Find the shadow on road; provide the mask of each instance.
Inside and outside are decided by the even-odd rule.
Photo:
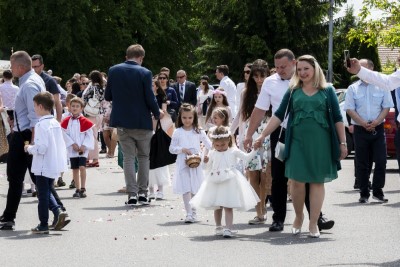
[[[321,233],[321,238],[312,238],[308,237],[308,232],[302,233],[298,236],[294,236],[290,233],[272,233],[268,231],[262,233],[254,235],[246,235],[238,233],[232,238],[238,240],[242,241],[255,242],[263,242],[268,243],[272,245],[289,245],[306,244],[320,242],[327,242],[334,241],[334,239],[330,238],[328,233]],[[196,236],[190,237],[191,241],[200,242],[204,242],[225,240],[229,240],[229,238],[224,238],[221,236],[210,235],[208,236]]]
[[[32,234],[31,231],[25,230],[19,230],[17,231],[0,231],[0,237],[7,239],[18,240],[36,239],[40,238],[44,238],[53,237],[62,236],[62,233],[60,232],[50,232],[50,234]]]
[[[326,264],[320,266],[376,266],[391,267],[395,267],[400,266],[400,259],[398,260],[389,262],[377,263],[366,262],[360,263],[344,263]]]

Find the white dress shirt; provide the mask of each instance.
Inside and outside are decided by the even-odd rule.
[[[19,89],[19,87],[15,85],[10,81],[12,80],[9,80],[0,85],[0,93],[2,98],[3,104],[3,106],[10,110],[14,110],[15,106],[15,99]]]
[[[231,109],[232,115],[235,116],[237,112],[236,101],[236,86],[234,82],[227,76],[225,76],[221,79],[219,87],[222,87],[225,91],[227,95],[227,97],[228,103]]]
[[[53,115],[47,115],[40,118],[35,127],[34,144],[29,146],[27,150],[29,154],[33,155],[32,167],[31,170],[34,175],[55,179],[60,177],[61,173],[66,171],[67,169],[66,147],[63,138],[62,130],[60,125]]]
[[[276,73],[264,79],[260,94],[255,105],[259,109],[267,111],[269,110],[270,105],[272,105],[272,112],[274,113],[279,107],[282,101],[284,95],[289,88],[289,80],[282,80],[280,76]],[[281,125],[286,128],[286,119]]]
[[[377,86],[383,89],[390,91],[400,87],[400,70],[398,70],[390,75],[386,75],[378,72],[369,70],[369,69],[362,67],[357,75],[360,79],[366,82]]]

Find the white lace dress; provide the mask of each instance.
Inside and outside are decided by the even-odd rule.
[[[211,142],[207,136],[204,130],[202,130],[198,133],[194,130],[186,130],[182,128],[178,128],[173,133],[171,142],[169,150],[171,154],[177,154],[176,167],[172,183],[173,187],[173,192],[177,194],[184,194],[190,192],[193,194],[197,193],[203,180],[203,176],[202,163],[196,168],[189,168],[186,164],[186,154],[181,152],[183,148],[190,149],[193,154],[200,154],[201,150],[200,145],[201,141],[207,149],[211,149]]]
[[[219,152],[215,150],[210,151],[209,155],[209,162],[206,164],[205,179],[198,192],[193,198],[190,203],[195,207],[198,207],[215,210],[221,207],[233,208],[244,211],[254,208],[255,206],[260,200],[252,187],[240,171],[235,168],[237,161],[239,158],[247,162],[253,158],[256,155],[257,151],[253,151],[247,154],[235,147],[233,147],[223,152]],[[228,171],[230,172],[229,178],[221,182],[220,181],[216,182],[215,177],[216,175]]]

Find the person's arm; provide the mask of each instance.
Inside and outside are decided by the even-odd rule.
[[[355,74],[361,79],[368,83],[372,84],[385,90],[390,91],[400,87],[400,69],[389,75],[384,74],[362,67],[357,59],[353,58],[351,61],[351,67],[346,69],[351,73]]]
[[[110,68],[108,75],[108,78],[105,91],[105,95],[104,96],[105,100],[109,101],[110,103],[112,100],[112,91],[111,91],[113,80],[114,79],[110,78],[110,75],[112,75],[112,72]]]
[[[340,160],[345,159],[348,153],[347,148],[347,147],[345,131],[344,123],[339,121],[340,122],[335,123],[335,128],[339,139],[341,155],[340,156]]]
[[[248,149],[251,145],[253,141],[252,137],[255,131],[256,131],[264,117],[266,112],[266,110],[264,110],[260,109],[256,107],[253,110],[253,111],[249,120],[249,125],[245,138],[243,142],[245,150],[246,149]]]
[[[268,122],[265,128],[262,132],[260,136],[258,137],[254,143],[254,149],[257,149],[261,147],[263,143],[265,138],[278,128],[282,122],[277,116],[273,115],[269,121]]]
[[[42,129],[38,129],[36,132],[37,138],[34,140],[35,141],[30,143],[34,145],[25,145],[24,148],[25,151],[32,155],[44,155],[46,152],[48,148],[48,141],[49,139],[47,135],[47,132]]]
[[[169,102],[169,107],[173,109],[177,109],[178,105],[178,98],[174,89],[170,88],[169,87],[168,92],[170,95],[170,99],[168,99],[170,103]]]
[[[60,97],[60,93],[53,95],[54,101],[56,112],[57,118],[56,118],[58,122],[61,122],[62,114],[62,105]]]

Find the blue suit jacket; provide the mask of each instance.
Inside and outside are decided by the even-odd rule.
[[[152,89],[152,72],[133,61],[125,61],[127,62],[112,66],[109,70],[106,90],[105,91],[105,99],[108,101],[112,101],[112,110],[110,118],[110,127],[120,127],[130,129],[146,129],[153,130],[151,114],[152,112],[157,119],[160,114],[158,105]]]

